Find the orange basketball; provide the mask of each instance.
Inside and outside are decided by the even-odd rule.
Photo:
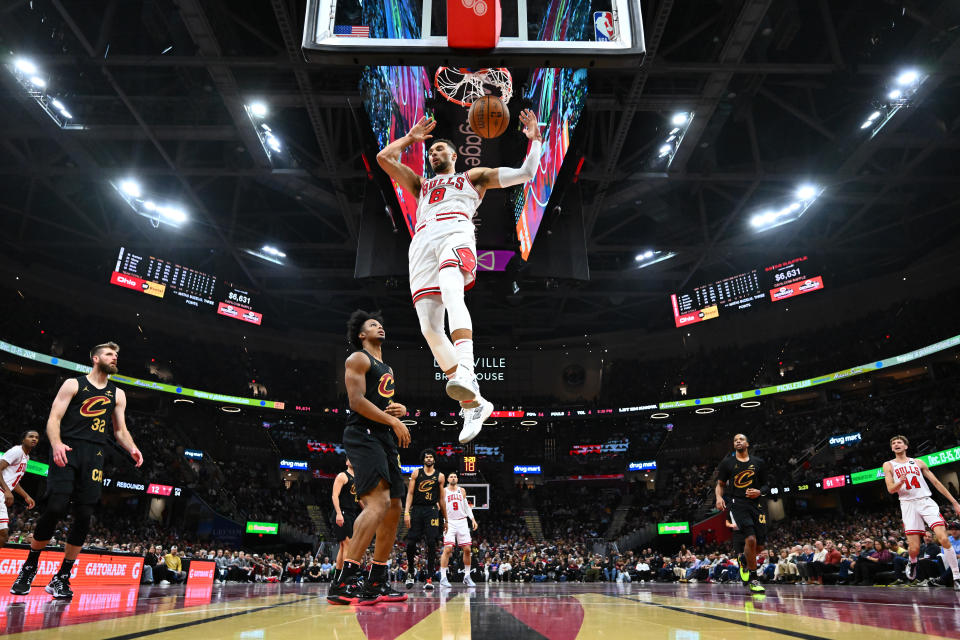
[[[473,102],[469,112],[469,123],[474,132],[482,138],[494,138],[502,135],[509,125],[510,115],[507,107],[499,97],[486,95]]]

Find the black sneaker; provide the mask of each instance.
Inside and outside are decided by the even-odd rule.
[[[30,591],[32,583],[36,575],[38,567],[24,564],[21,568],[15,581],[10,589],[10,593],[16,595],[27,595]]]
[[[370,604],[374,604],[379,601],[379,593],[369,594],[365,592],[366,584],[361,575],[354,575],[331,584],[326,597],[329,603],[338,605],[357,604],[361,605]]]
[[[69,584],[69,577],[55,576],[45,588],[45,590],[48,594],[52,595],[54,599],[61,600],[67,600],[72,599],[73,593]]]
[[[408,595],[404,593],[401,593],[392,588],[391,584],[388,582],[382,582],[378,590],[378,602],[402,602],[408,600]]]

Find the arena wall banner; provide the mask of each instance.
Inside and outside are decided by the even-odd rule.
[[[140,582],[144,558],[140,556],[134,556],[122,554],[98,554],[81,552],[71,572],[70,582],[72,587],[138,586]],[[0,590],[7,591],[14,581],[28,554],[27,549],[5,547],[0,550]],[[61,566],[64,556],[63,551],[43,551],[35,583],[39,585],[47,583]]]
[[[889,358],[804,380],[750,390],[678,401],[659,403],[659,409],[686,408],[753,399],[757,397],[799,390],[869,373],[883,368],[902,364],[947,349],[960,345],[960,334],[910,352]]]
[[[928,454],[917,456],[916,459],[921,460],[929,467],[933,467],[954,462],[960,462],[960,444],[958,446],[951,448]],[[852,485],[860,484],[883,479],[884,475],[882,467],[879,467],[850,474]]]
[[[271,409],[285,409],[285,403],[254,398],[246,398],[203,391],[115,374],[107,376],[116,383],[134,386],[151,390],[204,400]],[[0,340],[0,350],[37,362],[48,364],[79,373],[85,374],[91,372],[91,367],[56,357],[38,353],[31,350],[25,349]]]

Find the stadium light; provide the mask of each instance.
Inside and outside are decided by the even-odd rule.
[[[911,69],[903,72],[899,75],[896,79],[897,84],[904,86],[912,84],[918,80],[920,74],[915,70]]]
[[[686,124],[689,118],[689,114],[685,112],[678,112],[672,116],[671,121],[672,124],[678,126]]]
[[[284,258],[287,257],[285,253],[269,245],[264,245],[261,250],[265,253],[272,255],[276,257]]]
[[[268,109],[265,103],[257,101],[253,103],[248,107],[252,115],[258,118],[262,118],[266,117],[268,113]]]
[[[42,89],[46,87],[47,85],[46,81],[38,76],[32,76],[29,80],[31,84],[38,88]]]
[[[142,195],[142,190],[139,184],[135,180],[129,179],[125,179],[119,183],[120,188],[124,193],[132,198],[140,198]]]
[[[32,75],[36,74],[38,70],[36,66],[31,60],[20,58],[15,61],[14,65],[17,70],[24,74],[28,75]]]
[[[795,191],[796,200],[783,202],[780,207],[766,209],[752,216],[749,221],[751,226],[758,231],[764,231],[799,219],[820,195],[825,190],[816,184],[802,184]]]
[[[796,194],[799,199],[804,201],[814,198],[818,195],[818,186],[810,184],[806,184],[802,185],[797,189]]]
[[[655,250],[647,250],[643,252],[636,254],[635,259],[637,268],[645,268],[674,257],[677,255],[675,252]]]
[[[21,57],[3,65],[9,71],[23,91],[40,106],[55,123],[62,129],[83,129],[84,126],[68,122],[74,118],[65,105],[48,91],[48,81],[43,76],[42,72],[32,60]]]
[[[898,89],[894,89],[889,92],[886,96],[891,100],[896,100],[900,99],[902,95],[902,91]]]
[[[152,198],[145,196],[143,187],[137,180],[128,177],[110,184],[133,211],[139,215],[148,218],[152,226],[157,229],[162,222],[172,226],[179,226],[187,222],[189,218],[188,213],[180,206],[175,204],[159,202]]]

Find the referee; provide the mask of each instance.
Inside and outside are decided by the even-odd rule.
[[[716,507],[721,512],[729,507],[729,516],[734,526],[734,543],[736,547],[743,547],[743,553],[738,559],[740,578],[751,593],[762,593],[766,591],[757,578],[757,555],[763,551],[766,538],[766,517],[760,499],[768,492],[766,464],[761,458],[749,455],[749,444],[746,434],[736,434],[733,440],[734,454],[725,456],[717,468]]]
[[[441,490],[445,481],[444,475],[435,469],[435,450],[427,449],[421,452],[422,468],[412,470],[409,482],[404,512],[405,525],[409,528],[406,538],[406,550],[409,568],[405,585],[408,590],[414,586],[414,569],[418,541],[422,538],[426,539],[427,576],[424,590],[433,590],[432,578],[436,570],[437,542],[441,536],[439,503]]]

